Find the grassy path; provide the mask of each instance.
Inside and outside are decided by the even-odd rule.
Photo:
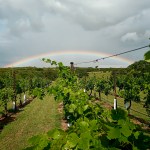
[[[19,150],[29,146],[28,140],[31,136],[46,132],[53,128],[58,127],[60,127],[61,123],[60,124],[61,117],[59,113],[58,115],[58,105],[54,100],[52,97],[48,96],[41,100],[35,99],[28,105],[25,108],[24,107],[22,112],[18,113],[15,121],[5,126],[1,133],[0,134],[0,150]]]

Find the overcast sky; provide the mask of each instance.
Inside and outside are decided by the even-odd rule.
[[[33,56],[45,53],[64,52],[64,56],[60,56],[62,61],[71,61],[68,59],[74,56],[66,55],[65,57],[65,51],[85,52],[85,55],[80,56],[75,58],[76,63],[88,60],[92,60],[96,57],[88,54],[86,57],[86,52],[94,52],[114,54],[147,45],[150,43],[149,37],[150,37],[150,0],[0,0],[0,67],[3,67],[7,65],[27,58]],[[131,61],[137,61],[143,58],[144,53],[148,50],[149,48],[127,54],[120,56]],[[37,59],[27,64],[28,65],[38,65]],[[106,60],[106,65],[111,67],[113,62],[109,63]],[[118,64],[114,60],[114,65]],[[96,56],[100,59],[100,55]],[[122,66],[121,62],[117,62]]]

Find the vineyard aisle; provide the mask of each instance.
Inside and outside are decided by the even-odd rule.
[[[27,140],[34,135],[45,133],[51,129],[56,127],[60,127],[61,125],[61,116],[58,112],[58,103],[52,98],[54,97],[46,96],[44,99],[44,100],[35,99],[28,105],[19,113],[17,114],[16,119],[15,121],[5,126],[1,133],[0,134],[0,150],[19,150],[29,146],[29,144]]]

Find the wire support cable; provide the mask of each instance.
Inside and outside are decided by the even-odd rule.
[[[101,60],[107,59],[113,57],[121,55],[132,52],[142,49],[149,47],[150,47],[150,45],[146,45],[146,46],[141,47],[130,50],[119,53],[105,57],[100,58],[95,60],[88,61],[77,63],[74,65],[84,64],[85,63],[89,63],[93,62],[93,63],[97,62]]]

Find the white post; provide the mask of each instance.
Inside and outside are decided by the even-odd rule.
[[[15,101],[11,102],[13,103],[13,110],[15,110]]]
[[[117,99],[114,99],[114,110],[118,109],[117,108]]]
[[[125,106],[126,110],[128,107],[128,103],[126,101]]]
[[[26,94],[24,94],[24,104],[26,101]]]

